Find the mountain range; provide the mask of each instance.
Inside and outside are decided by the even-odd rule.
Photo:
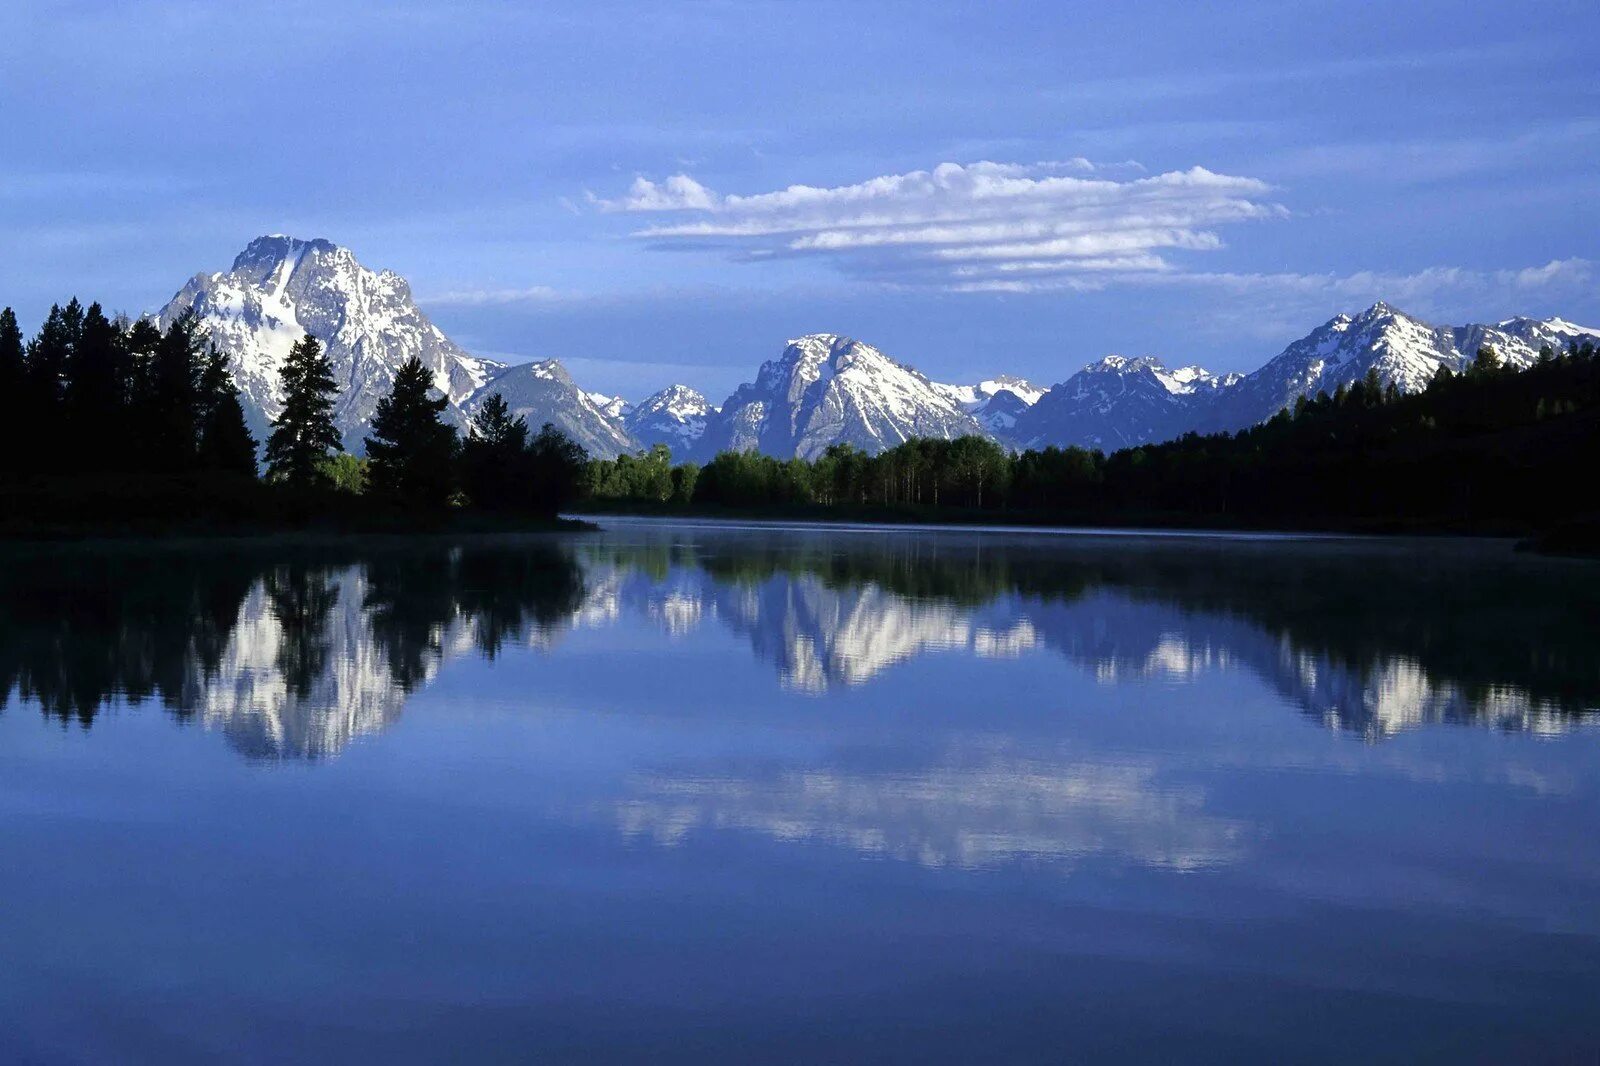
[[[1109,355],[1048,388],[1008,374],[968,385],[939,383],[861,340],[824,332],[795,338],[719,407],[687,385],[674,384],[638,402],[583,390],[557,359],[511,364],[473,356],[449,339],[418,307],[405,280],[391,271],[368,270],[349,250],[325,240],[273,235],[252,240],[226,273],[197,274],[154,316],[162,327],[190,310],[230,359],[251,426],[259,439],[282,407],[277,372],[290,346],[308,332],[325,345],[341,390],[334,416],[349,449],[360,452],[375,406],[405,359],[420,357],[449,403],[445,417],[462,428],[486,397],[498,391],[533,428],[549,421],[602,459],[665,444],[677,459],[705,460],[722,450],[756,450],[782,457],[814,458],[836,443],[878,452],[912,437],[986,436],[1009,447],[1080,446],[1108,451],[1197,432],[1239,429],[1266,420],[1297,398],[1357,382],[1371,370],[1403,392],[1420,391],[1441,367],[1462,371],[1485,344],[1516,367],[1533,363],[1543,345],[1563,351],[1569,342],[1600,339],[1600,331],[1557,319],[1513,318],[1490,325],[1437,326],[1379,302],[1356,315],[1338,314],[1251,373],[1217,375],[1197,365],[1170,369],[1158,358]]]

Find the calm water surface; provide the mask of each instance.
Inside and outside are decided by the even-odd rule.
[[[1595,1061],[1600,1037],[1600,565],[1521,558],[1495,545],[1054,535],[971,531],[745,529],[611,521],[603,534],[317,548],[214,546],[5,549],[0,565],[0,1061],[1043,1061],[1127,1059]]]

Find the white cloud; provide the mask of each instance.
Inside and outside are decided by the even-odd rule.
[[[635,211],[714,210],[717,198],[711,191],[687,175],[679,174],[668,178],[659,184],[643,177],[636,177],[627,195],[616,201],[595,201],[607,210]]]
[[[800,185],[748,196],[718,194],[684,173],[658,182],[638,177],[623,198],[595,201],[603,210],[667,216],[633,234],[659,247],[724,246],[748,258],[809,256],[828,259],[843,269],[891,281],[973,288],[1023,272],[1033,277],[1160,273],[1177,270],[1168,252],[1205,252],[1223,247],[1219,226],[1286,216],[1285,209],[1267,199],[1271,188],[1259,180],[1215,173],[1202,167],[1122,180],[1109,175],[1142,171],[1132,162],[1103,168],[1083,158],[1056,162],[941,164],[931,170],[880,176],[856,184],[828,187]]]
[[[419,298],[419,303],[430,306],[485,306],[489,305],[553,303],[573,299],[572,293],[565,293],[550,286],[536,285],[519,288],[473,289],[447,291]]]

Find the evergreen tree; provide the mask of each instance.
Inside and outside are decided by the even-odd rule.
[[[9,306],[0,311],[0,473],[21,467],[21,461],[17,448],[26,399],[24,393],[25,353],[23,337],[17,318]]]
[[[191,470],[195,467],[200,417],[200,391],[204,338],[193,312],[187,311],[169,325],[156,348],[150,367],[151,375],[146,409],[142,412],[148,435],[151,464],[155,469],[176,472]]]
[[[545,423],[527,448],[530,505],[537,511],[552,515],[580,496],[587,472],[588,456],[583,448],[549,423]]]
[[[227,356],[212,344],[199,382],[202,410],[197,459],[199,467],[204,470],[231,473],[253,478],[256,473],[256,442],[248,429],[238,390],[229,371]]]
[[[66,458],[78,470],[107,470],[119,466],[120,442],[126,436],[127,352],[123,330],[107,318],[98,303],[92,303],[84,315],[81,332],[66,369],[63,397],[64,417],[71,430]]]
[[[1383,386],[1378,368],[1374,365],[1368,368],[1362,380],[1363,398],[1365,406],[1376,406],[1383,402]]]
[[[1501,359],[1492,346],[1484,346],[1479,348],[1468,372],[1474,376],[1482,376],[1491,374],[1501,367]]]
[[[280,372],[285,407],[273,424],[265,455],[269,476],[296,486],[305,486],[326,482],[323,460],[329,453],[343,451],[339,435],[331,417],[337,388],[331,365],[316,339],[308,335],[292,347]]]
[[[495,393],[485,400],[473,419],[468,438],[463,442],[461,458],[463,488],[474,505],[491,510],[507,510],[526,505],[529,487],[527,456],[528,427],[525,418],[511,416],[506,402],[501,394]]]
[[[366,438],[370,491],[394,501],[417,507],[443,508],[452,494],[456,441],[454,429],[440,419],[449,402],[432,387],[431,376],[420,360],[414,357],[398,368],[391,392],[379,400],[372,421],[373,435]]]
[[[61,397],[64,374],[71,356],[73,331],[66,315],[60,305],[52,305],[44,324],[27,346],[25,364],[25,388],[28,417],[42,421],[52,419]]]

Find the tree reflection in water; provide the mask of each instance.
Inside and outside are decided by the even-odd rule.
[[[870,682],[898,662],[936,652],[1000,657],[1049,651],[1107,680],[1156,677],[1179,680],[1201,670],[1247,669],[1318,721],[1375,738],[1419,724],[1453,722],[1532,730],[1563,730],[1600,708],[1600,578],[1590,565],[1518,558],[1492,548],[1452,544],[1076,538],[1002,535],[712,532],[661,527],[651,532],[586,538],[488,538],[473,543],[199,550],[149,547],[14,549],[0,575],[0,687],[60,721],[89,726],[108,704],[156,701],[174,715],[222,730],[241,751],[258,758],[323,757],[395,720],[407,697],[454,657],[474,653],[493,661],[509,647],[547,644],[565,627],[602,625],[622,615],[647,617],[679,635],[712,623],[741,634],[789,687],[814,692]]]

